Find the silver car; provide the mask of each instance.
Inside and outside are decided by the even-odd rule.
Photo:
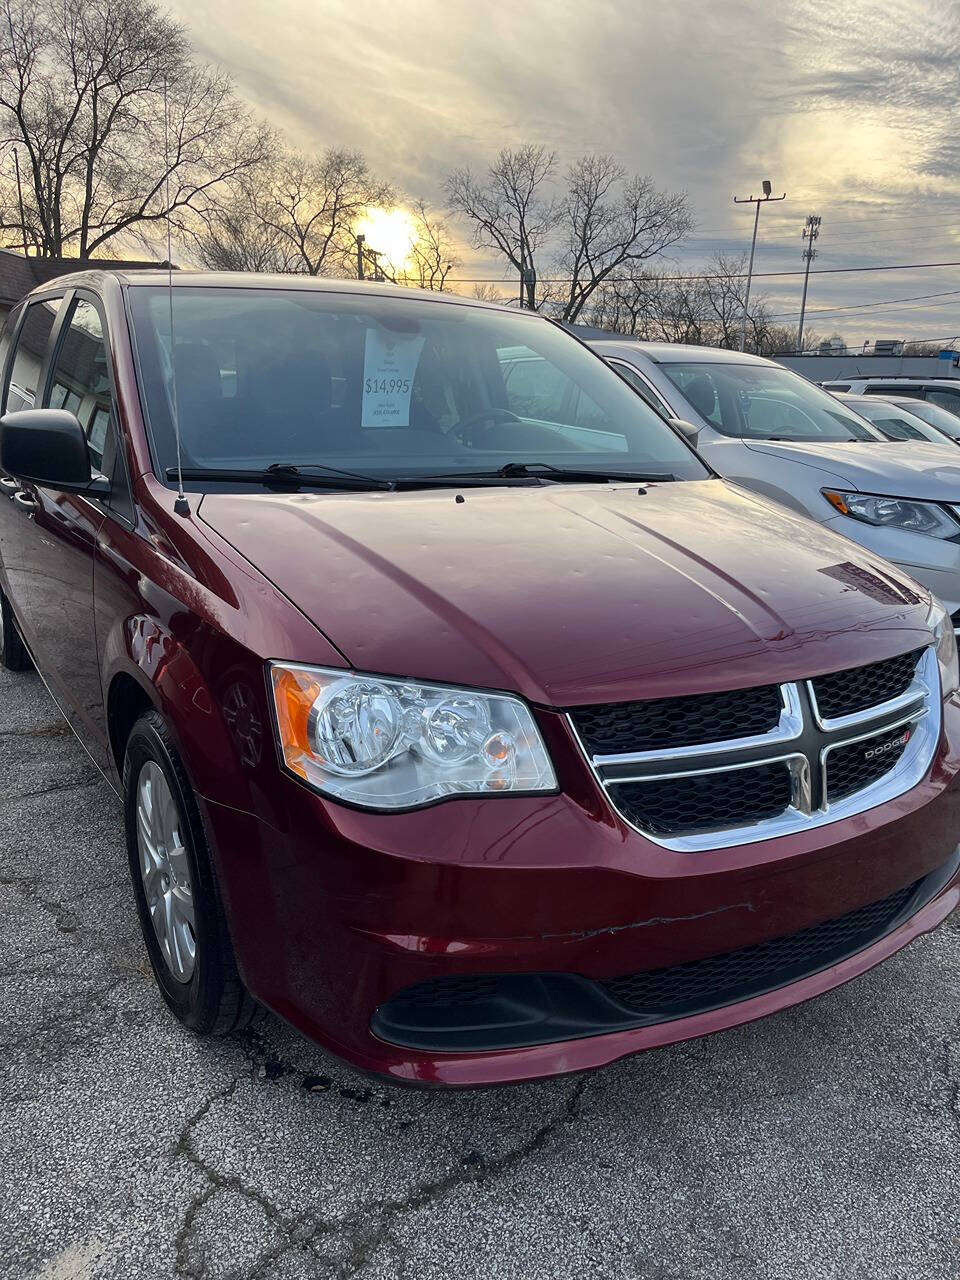
[[[960,626],[960,459],[955,445],[888,441],[879,431],[824,390],[770,360],[729,350],[611,338],[589,342],[645,399],[667,417],[678,420],[704,458],[724,477],[807,515],[897,564],[939,596]]]

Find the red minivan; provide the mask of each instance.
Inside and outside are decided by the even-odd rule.
[[[681,436],[584,345],[547,319],[453,297],[336,280],[192,274],[87,273],[43,287],[14,310],[5,329],[0,437],[0,653],[11,669],[34,663],[81,742],[123,798],[133,889],[157,984],[176,1017],[200,1034],[239,1028],[260,1003],[354,1065],[416,1084],[485,1085],[575,1071],[761,1017],[848,981],[942,921],[958,903],[960,705],[953,625],[925,590],[865,550],[715,476]]]

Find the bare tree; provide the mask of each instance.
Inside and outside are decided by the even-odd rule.
[[[526,144],[514,150],[503,149],[483,180],[475,179],[467,168],[456,170],[447,178],[446,189],[451,208],[473,222],[476,246],[494,249],[503,255],[518,273],[526,306],[534,310],[538,304],[534,275],[537,252],[556,225],[558,213],[557,200],[543,194],[542,189],[556,167],[556,155],[542,147]]]
[[[585,155],[567,170],[567,192],[559,206],[563,248],[556,267],[566,280],[562,319],[575,322],[595,290],[624,264],[633,267],[660,254],[683,238],[693,226],[685,194],[659,191],[648,175],[628,178],[622,166],[608,155]]]
[[[262,198],[254,171],[249,182],[245,181],[236,185],[228,197],[219,201],[215,208],[186,228],[184,238],[191,247],[199,265],[210,270],[272,272],[289,272],[295,269],[295,258],[290,250],[289,243],[265,217]]]
[[[414,235],[411,246],[409,264],[402,274],[402,283],[443,292],[449,273],[461,265],[453,241],[445,223],[430,212],[423,200],[417,200],[412,216]]]
[[[315,157],[292,152],[281,156],[277,162],[259,213],[266,228],[276,234],[292,270],[311,275],[327,274],[336,275],[352,274],[356,255],[356,239],[353,228],[368,207],[391,203],[394,195],[389,185],[372,178],[364,158],[359,152],[336,148],[329,148]]]
[[[475,283],[472,292],[472,297],[480,301],[498,303],[504,303],[508,301],[506,297],[494,284],[487,282]]]
[[[907,342],[903,348],[904,356],[937,357],[941,350],[954,348],[957,340],[949,339],[945,342],[939,342],[922,340]]]
[[[649,340],[737,348],[739,343],[745,293],[746,259],[717,253],[701,271],[686,273],[659,273],[623,268],[609,277],[594,293],[589,314],[591,323]],[[761,294],[752,297],[747,333],[747,350],[763,353],[782,349],[786,330],[771,323],[769,305]]]
[[[62,256],[69,247],[85,257],[121,235],[149,238],[151,227],[169,216],[179,222],[210,208],[219,188],[260,161],[268,141],[265,129],[253,123],[237,101],[229,77],[194,63],[183,27],[169,18],[150,0],[0,0],[0,141],[16,145],[23,170],[26,235],[41,256]],[[14,202],[8,188],[2,201],[7,225]],[[165,121],[169,132],[169,159],[165,160]]]

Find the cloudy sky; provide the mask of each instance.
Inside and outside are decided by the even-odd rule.
[[[199,55],[230,70],[242,95],[297,145],[310,149],[336,144],[362,150],[375,170],[410,195],[441,206],[443,177],[451,168],[465,164],[481,171],[499,148],[527,141],[546,144],[565,162],[584,152],[611,152],[630,171],[651,174],[660,186],[688,191],[698,228],[676,259],[687,267],[704,262],[715,249],[738,250],[749,243],[753,211],[733,206],[732,196],[756,193],[764,176],[789,199],[762,212],[757,271],[788,271],[800,268],[800,232],[806,213],[823,216],[818,269],[960,260],[960,0],[841,0],[557,0],[243,0],[172,0],[171,9],[187,26]],[[821,332],[841,331],[851,342],[881,336],[940,338],[960,333],[959,267],[825,275],[811,280],[808,321]],[[762,281],[775,313],[795,324],[800,277]],[[490,258],[468,255],[460,276],[493,278],[502,272]]]

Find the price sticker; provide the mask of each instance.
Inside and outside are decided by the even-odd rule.
[[[410,404],[413,381],[425,339],[421,336],[398,335],[369,328],[366,333],[363,378],[361,427],[367,428],[406,427],[410,425]]]

